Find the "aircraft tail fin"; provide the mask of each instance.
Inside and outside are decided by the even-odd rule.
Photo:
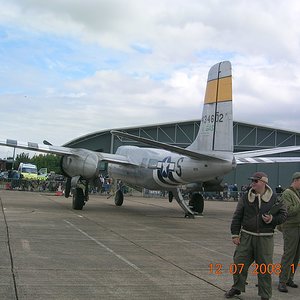
[[[197,152],[209,152],[213,151],[222,152],[233,152],[233,127],[232,104],[232,80],[231,63],[228,61],[224,61],[212,66],[208,74],[207,84],[202,115],[202,118],[198,134],[195,141],[186,149]]]

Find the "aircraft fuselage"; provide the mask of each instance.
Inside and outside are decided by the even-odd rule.
[[[216,178],[216,176],[223,176],[232,170],[234,166],[232,157],[225,161],[215,162],[217,161],[202,161],[161,149],[147,148],[141,148],[133,146],[120,146],[117,151],[116,154],[127,156],[136,166],[129,166],[113,164],[109,164],[108,168],[109,176],[119,179],[130,185],[143,187],[147,189],[158,190],[165,190],[189,183],[194,182],[194,183],[206,181]]]

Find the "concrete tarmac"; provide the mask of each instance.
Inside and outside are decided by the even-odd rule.
[[[71,198],[67,199],[49,194],[1,190],[0,195],[1,204],[0,229],[0,299],[161,299],[224,299],[224,293],[231,287],[233,270],[232,257],[234,250],[229,230],[232,215],[237,202],[205,201],[205,216],[192,219],[183,218],[183,213],[176,202],[169,203],[166,199],[134,197],[126,197],[123,206],[116,208],[112,198],[108,199],[104,196],[92,195],[89,201],[82,211],[71,210]],[[274,268],[269,269],[273,274],[273,299],[299,299],[299,289],[289,288],[289,294],[283,294],[277,291],[278,278],[275,265],[280,263],[283,245],[281,232],[275,235]],[[261,299],[257,295],[255,265],[249,268],[247,292],[234,299]],[[299,273],[295,274],[295,282],[300,283]]]

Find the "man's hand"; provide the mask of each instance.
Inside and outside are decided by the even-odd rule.
[[[272,215],[263,214],[262,217],[263,221],[267,224],[271,223],[273,218]]]
[[[233,239],[232,237],[232,241],[235,245],[239,245],[240,243],[240,238],[238,237],[234,237]]]

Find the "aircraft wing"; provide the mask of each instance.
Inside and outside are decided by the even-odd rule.
[[[114,135],[121,137],[128,138],[128,139],[143,143],[154,147],[159,148],[173,152],[178,154],[187,156],[196,159],[200,160],[217,161],[223,161],[227,159],[225,158],[219,157],[212,153],[200,153],[189,150],[176,146],[164,143],[163,143],[153,140],[133,135],[123,132],[113,130],[110,132]]]
[[[279,147],[266,149],[249,151],[239,152],[234,153],[235,158],[237,164],[261,163],[274,163],[279,162],[277,163],[292,162],[300,162],[300,157],[264,157],[264,155],[270,155],[300,150],[300,146],[290,146],[286,147]]]
[[[121,155],[106,153],[98,152],[94,152],[98,157],[101,161],[103,161],[114,164],[126,165],[130,165],[135,166],[138,164],[135,164],[129,160],[128,159],[127,157]]]
[[[116,164],[131,165],[136,165],[129,161],[125,156],[100,152],[96,152],[91,150],[76,148],[72,148],[57,146],[40,144],[31,142],[23,142],[15,140],[9,139],[3,140],[5,139],[0,139],[0,145],[3,146],[11,147],[28,150],[58,155],[61,156],[67,155],[76,156],[81,156],[83,152],[92,152],[96,154],[99,160],[107,162]]]
[[[64,147],[48,145],[41,144],[30,142],[23,142],[15,140],[9,139],[0,139],[0,145],[3,146],[13,147],[16,148],[28,150],[41,152],[59,155],[67,155],[74,154],[75,149]]]

